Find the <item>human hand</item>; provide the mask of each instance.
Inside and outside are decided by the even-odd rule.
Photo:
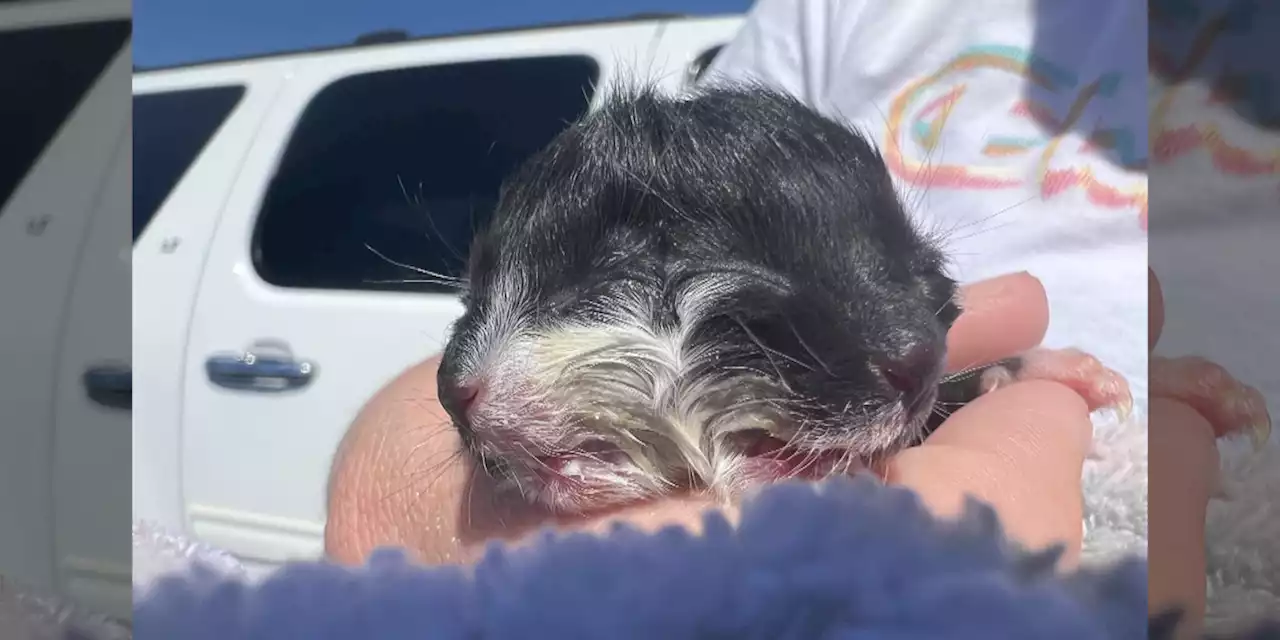
[[[1182,611],[1178,637],[1199,637],[1206,604],[1205,522],[1210,498],[1221,488],[1216,438],[1246,430],[1258,445],[1269,439],[1271,423],[1264,398],[1258,391],[1239,382],[1218,365],[1199,357],[1167,358],[1152,356],[1149,367],[1151,403],[1149,432],[1148,515],[1149,610],[1154,616],[1176,609]],[[1149,346],[1153,351],[1164,327],[1163,292],[1154,273],[1149,270]]]
[[[334,463],[326,535],[326,554],[338,562],[360,563],[377,546],[402,546],[429,563],[470,561],[490,539],[518,540],[547,523],[564,528],[602,530],[619,520],[648,531],[676,523],[696,531],[707,508],[723,508],[732,520],[735,511],[700,495],[675,496],[588,518],[554,518],[535,507],[499,494],[485,476],[459,454],[457,436],[435,399],[437,359],[432,359],[404,373],[372,399],[352,426]],[[1014,384],[984,396],[954,414],[922,445],[903,452],[887,465],[886,480],[915,489],[930,508],[943,517],[958,513],[967,494],[995,507],[1009,535],[1032,549],[1063,543],[1069,559],[1077,553],[1082,536],[1080,471],[1091,440],[1087,403],[1068,387],[1045,380]],[[1047,304],[1041,283],[1027,274],[1016,274],[974,284],[964,291],[965,312],[947,337],[952,371],[1008,357],[1038,345],[1049,322]]]

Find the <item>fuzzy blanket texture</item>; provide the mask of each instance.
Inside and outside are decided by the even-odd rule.
[[[703,536],[672,529],[650,536],[621,526],[607,536],[549,534],[530,547],[510,549],[495,545],[474,568],[414,566],[395,550],[376,554],[364,568],[352,569],[321,563],[301,563],[283,568],[256,584],[241,579],[224,556],[212,556],[213,565],[195,563],[175,574],[171,570],[205,551],[151,529],[138,530],[136,555],[150,556],[145,565],[165,571],[162,577],[139,575],[134,623],[138,638],[434,638],[617,638],[941,638],[1098,639],[1146,637],[1146,564],[1134,558],[1066,576],[1055,573],[1056,554],[1026,554],[1006,543],[992,510],[974,503],[957,523],[931,518],[911,492],[865,480],[842,479],[815,486],[789,482],[770,488],[747,505],[736,528],[717,515],[708,515]]]
[[[413,567],[394,549],[384,552],[356,571],[319,563],[297,563],[254,585],[230,555],[143,524],[134,529],[138,637],[229,638],[253,637],[716,638],[866,637],[887,638],[1146,638],[1145,607],[1146,487],[1146,422],[1140,417],[1126,423],[1101,421],[1095,433],[1097,457],[1085,465],[1085,569],[1066,577],[1053,574],[1053,557],[1024,554],[1006,543],[992,511],[976,503],[958,523],[936,521],[921,508],[913,494],[862,479],[832,481],[817,488],[788,484],[772,488],[746,506],[737,529],[710,515],[702,538],[673,530],[651,537],[621,527],[608,537],[547,535],[537,544],[518,551],[495,545],[475,569]],[[1256,453],[1243,442],[1225,442],[1222,451],[1225,498],[1211,504],[1208,524],[1209,596],[1208,631],[1218,637],[1280,638],[1280,627],[1257,623],[1280,615],[1279,514],[1271,499],[1280,493],[1280,449],[1274,441]]]
[[[704,537],[673,530],[649,536],[622,527],[606,537],[548,534],[536,544],[514,551],[495,545],[476,568],[414,566],[393,549],[378,554],[363,568],[351,569],[320,563],[296,563],[255,584],[231,555],[142,522],[133,529],[137,638],[560,638],[1058,638],[1146,638],[1145,594],[1146,455],[1146,434],[1145,423],[1098,425],[1098,457],[1086,466],[1086,568],[1067,577],[1053,573],[1053,556],[1025,554],[1005,543],[993,513],[976,503],[959,523],[931,519],[911,493],[862,479],[833,481],[817,487],[789,483],[769,489],[745,507],[740,527],[709,515]],[[1209,631],[1220,638],[1280,638],[1280,627],[1256,627],[1257,620],[1280,613],[1276,532],[1280,516],[1271,500],[1280,488],[1280,449],[1274,441],[1259,453],[1236,441],[1222,446],[1227,498],[1212,503],[1209,518]],[[134,629],[54,600],[0,588],[0,637],[16,640],[132,638]]]
[[[1206,526],[1208,581],[1206,628],[1215,633],[1234,633],[1260,619],[1280,617],[1280,506],[1275,502],[1280,495],[1280,444],[1275,437],[1260,450],[1255,451],[1245,438],[1225,440],[1220,444],[1223,495],[1210,503]],[[1083,557],[1085,564],[1102,565],[1129,554],[1146,555],[1148,502],[1148,430],[1144,414],[1139,414],[1124,423],[1103,419],[1097,423],[1094,436],[1095,457],[1086,462],[1082,479],[1085,499],[1085,535]]]
[[[789,483],[768,489],[746,507],[737,529],[710,515],[704,537],[673,530],[652,536],[621,528],[606,537],[548,534],[536,544],[514,551],[496,545],[475,569],[414,566],[395,550],[384,551],[358,570],[317,563],[295,563],[255,584],[231,555],[144,523],[134,526],[135,627],[138,638],[543,638],[793,638],[828,637],[921,638],[1145,638],[1146,456],[1147,431],[1144,419],[1124,423],[1101,422],[1095,433],[1097,455],[1085,467],[1086,525],[1084,569],[1070,576],[1054,575],[1052,556],[1027,555],[1005,543],[993,513],[976,503],[959,523],[931,519],[911,493],[862,479],[833,481],[817,487]],[[1280,615],[1280,513],[1273,501],[1280,492],[1280,445],[1274,440],[1259,452],[1240,441],[1222,445],[1225,498],[1211,503],[1208,524],[1208,630],[1217,637],[1280,638],[1280,627],[1256,627],[1258,620]],[[14,640],[131,638],[135,631],[121,623],[0,584],[0,637]]]

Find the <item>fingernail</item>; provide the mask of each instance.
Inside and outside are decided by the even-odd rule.
[[[1245,429],[1248,433],[1254,454],[1258,452],[1268,445],[1272,431],[1272,421],[1265,396],[1255,388],[1247,386],[1239,390],[1234,403],[1240,410],[1241,414],[1249,417],[1245,420]]]
[[[1124,399],[1116,405],[1115,410],[1118,422],[1123,423],[1128,421],[1132,414],[1134,405],[1133,399],[1131,396]]]
[[[1272,421],[1269,414],[1264,414],[1262,421],[1254,425],[1250,429],[1250,435],[1252,447],[1255,453],[1261,452],[1269,443],[1272,431]]]

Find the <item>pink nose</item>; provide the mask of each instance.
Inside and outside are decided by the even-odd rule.
[[[459,398],[464,407],[469,409],[479,397],[481,388],[479,384],[469,384],[460,387],[460,394]]]
[[[933,384],[941,364],[938,352],[932,344],[921,342],[894,359],[881,359],[879,370],[886,382],[905,397],[913,398],[921,393],[927,385]]]
[[[439,399],[443,407],[453,415],[460,418],[465,417],[482,395],[483,385],[478,381],[470,381],[463,383],[441,384]]]

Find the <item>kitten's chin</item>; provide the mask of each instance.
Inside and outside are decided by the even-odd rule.
[[[735,487],[751,487],[788,480],[799,480],[816,481],[835,476],[853,475],[867,470],[867,466],[849,451],[834,449],[814,452],[796,452],[787,457],[761,456],[745,458],[736,464],[730,476],[723,484]]]
[[[557,516],[583,516],[644,502],[668,493],[671,488],[664,486],[662,482],[632,465],[605,458],[582,455],[539,458],[523,470],[511,472],[499,482],[499,490],[516,493],[524,500]]]

